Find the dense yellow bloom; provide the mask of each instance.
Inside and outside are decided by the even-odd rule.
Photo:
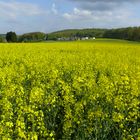
[[[140,47],[139,43],[135,43],[124,41],[95,40],[97,41],[58,42],[42,43],[31,44],[33,43],[23,44],[0,44],[0,140],[18,140],[22,139],[29,140],[56,140],[60,139],[67,140],[106,140],[140,140],[140,115],[139,111],[140,103]]]

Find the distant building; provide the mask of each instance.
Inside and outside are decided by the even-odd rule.
[[[57,39],[59,41],[72,41],[79,40],[75,37],[62,37]]]
[[[61,38],[56,39],[59,41],[63,41],[65,39],[63,37]]]
[[[82,37],[81,40],[88,40],[90,38],[88,37]]]

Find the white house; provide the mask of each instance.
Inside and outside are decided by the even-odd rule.
[[[88,37],[82,37],[81,40],[88,40],[90,38]]]

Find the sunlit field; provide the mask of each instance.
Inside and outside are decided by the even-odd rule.
[[[82,140],[140,140],[140,59],[140,43],[136,43],[132,42],[115,40],[107,40],[102,40],[85,41],[65,42],[34,43],[8,44],[0,44],[0,139],[3,140]]]

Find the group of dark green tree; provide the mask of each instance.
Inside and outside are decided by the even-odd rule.
[[[140,41],[140,27],[127,27],[129,28],[125,28],[113,29],[108,30],[104,33],[103,37],[106,38],[120,39],[134,41]]]
[[[134,41],[140,41],[140,27],[129,27],[127,28],[109,29],[94,29],[96,28],[90,29],[72,29],[59,31],[47,34],[41,32],[37,32],[29,33],[21,35],[16,35],[16,33],[14,32],[9,32],[5,35],[0,35],[0,42],[37,42],[53,40],[57,40],[60,38],[74,38],[76,39],[84,37],[94,38],[92,37],[101,38],[105,38],[120,39]]]
[[[9,32],[5,35],[0,35],[0,42],[10,42],[8,43],[13,42],[39,42],[47,40],[46,39],[47,34],[46,36],[46,34],[41,32],[37,32],[29,33],[21,35],[17,35],[16,33],[11,31],[12,32]]]
[[[140,41],[140,27],[129,27],[127,28],[110,29],[81,29],[77,30],[79,29],[73,30],[65,30],[56,32],[49,34],[48,35],[48,40],[57,40],[57,38],[66,37],[75,37],[79,38],[86,37],[92,38],[94,37],[99,38],[103,38],[120,39],[134,41]]]

